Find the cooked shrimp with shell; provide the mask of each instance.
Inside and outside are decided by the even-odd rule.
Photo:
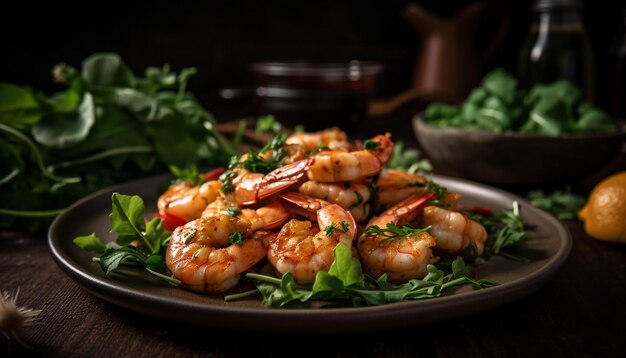
[[[318,272],[329,270],[334,260],[334,250],[341,242],[351,249],[353,257],[359,260],[364,272],[375,278],[385,276],[392,282],[404,282],[425,277],[427,266],[437,262],[439,253],[459,255],[472,248],[474,257],[483,254],[487,233],[482,224],[457,211],[460,194],[448,192],[424,176],[386,167],[395,146],[389,134],[375,136],[361,144],[349,142],[345,133],[336,127],[320,132],[294,134],[288,137],[279,135],[259,152],[250,152],[232,160],[228,169],[218,179],[196,185],[186,182],[172,185],[158,200],[159,212],[183,218],[187,223],[173,230],[167,251],[166,264],[173,276],[189,289],[207,292],[223,292],[235,287],[244,273],[253,268],[270,267],[278,277],[290,272],[297,283],[309,283],[314,281]]]

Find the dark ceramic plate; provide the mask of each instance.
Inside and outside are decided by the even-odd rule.
[[[160,176],[128,183],[98,192],[78,201],[56,218],[49,230],[49,244],[55,260],[66,273],[93,294],[107,301],[144,314],[190,323],[248,330],[302,333],[307,332],[337,332],[377,330],[420,324],[452,318],[489,309],[519,299],[547,283],[567,258],[571,248],[571,237],[564,227],[550,215],[531,206],[517,196],[491,187],[451,178],[435,176],[436,181],[450,190],[463,193],[463,204],[489,206],[498,212],[510,208],[513,200],[521,202],[524,221],[533,228],[525,241],[517,246],[514,253],[530,260],[524,262],[495,257],[477,268],[477,276],[499,282],[499,286],[478,290],[465,287],[448,293],[442,297],[426,300],[405,302],[373,307],[273,309],[264,307],[258,298],[226,303],[221,295],[205,295],[170,286],[151,279],[149,275],[129,271],[131,275],[105,277],[98,265],[90,260],[93,256],[72,244],[73,237],[93,233],[112,241],[108,216],[111,210],[110,196],[114,192],[139,195],[145,199],[147,212],[156,207],[157,189],[167,183],[168,177]]]

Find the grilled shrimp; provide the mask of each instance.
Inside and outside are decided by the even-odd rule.
[[[184,286],[192,290],[210,292],[222,292],[234,287],[238,282],[241,274],[265,257],[267,249],[263,242],[261,235],[251,234],[251,226],[250,221],[222,214],[199,218],[179,227],[173,232],[166,253],[166,265],[176,278],[180,280]],[[234,233],[245,236],[242,243],[230,243],[230,239]]]
[[[327,147],[332,150],[347,150],[350,146],[347,135],[337,127],[333,127],[322,131],[310,133],[295,133],[288,137],[285,143],[288,145],[297,145],[307,152],[311,151],[319,147]]]
[[[314,217],[318,223],[316,228],[311,221],[293,219],[286,223],[276,237],[271,239],[268,252],[268,259],[279,273],[283,274],[291,272],[297,282],[304,283],[314,281],[316,273],[320,271],[327,271],[330,267],[334,260],[333,250],[341,242],[351,248],[356,232],[356,225],[352,216],[340,206],[318,199],[310,198],[298,193],[293,192],[281,194],[281,198],[294,206],[294,211],[308,218]]]
[[[380,207],[389,207],[396,204],[414,194],[421,195],[425,194],[429,192],[428,183],[427,179],[417,174],[414,174],[399,170],[389,169],[380,173],[376,186],[378,198],[377,202]],[[461,199],[461,195],[457,193],[446,191],[441,204],[449,208],[455,208],[457,202]]]
[[[200,217],[204,209],[220,195],[221,182],[217,180],[208,181],[199,186],[195,186],[189,182],[183,182],[172,185],[159,197],[157,205],[160,214],[170,214],[188,221],[196,219]]]
[[[487,239],[487,233],[483,225],[470,219],[461,213],[448,210],[433,206],[429,206],[424,209],[423,218],[423,226],[431,226],[429,233],[436,239],[436,248],[447,252],[458,253],[462,251],[472,244],[476,249],[476,254],[480,256],[484,251],[484,243]]]
[[[359,239],[358,249],[365,272],[375,277],[379,277],[383,274],[387,274],[388,279],[392,281],[403,281],[425,277],[427,265],[436,262],[431,247],[435,246],[435,239],[426,231],[413,236],[396,237],[392,238],[371,233],[367,229]],[[384,230],[389,222],[399,226],[412,221],[418,216],[425,205],[433,198],[432,193],[420,196],[413,195],[389,209],[379,216],[371,219],[367,227],[375,225]]]
[[[350,182],[338,183],[323,183],[312,181],[308,181],[299,186],[299,192],[313,198],[322,199],[331,203],[336,204],[349,211],[357,222],[365,221],[371,212],[370,197],[370,191],[368,185],[363,183]]]
[[[214,216],[218,214],[226,214],[228,209],[235,208],[235,215],[230,215],[249,221],[251,225],[250,231],[265,230],[270,230],[281,226],[293,216],[282,203],[281,201],[275,201],[264,206],[254,209],[244,208],[240,209],[236,206],[230,205],[222,198],[217,198],[213,203],[209,204],[202,214],[202,217]]]
[[[234,188],[233,194],[228,194],[227,198],[231,201],[239,205],[252,205],[260,201],[280,192],[297,183],[306,173],[310,166],[315,160],[311,158],[307,158],[278,168],[267,174],[256,173],[240,168],[235,169],[237,176],[231,181]]]
[[[410,173],[401,170],[389,169],[381,172],[378,178],[377,183],[378,204],[385,207],[390,207],[400,202],[410,196],[414,194],[422,195],[428,192],[427,185],[427,180],[423,177],[419,175]]]
[[[378,144],[369,150],[362,150],[350,152],[333,150],[329,151],[323,151],[314,155],[315,161],[311,165],[307,172],[307,176],[311,180],[319,182],[340,182],[361,180],[378,174],[393,152],[393,144],[388,136],[378,135],[370,141]]]

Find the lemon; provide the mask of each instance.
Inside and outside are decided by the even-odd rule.
[[[577,215],[584,223],[584,227],[587,234],[597,239],[611,242],[626,243],[626,170],[619,173],[609,176],[596,185],[589,196],[587,203]]]

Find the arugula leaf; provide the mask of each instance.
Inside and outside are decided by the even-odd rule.
[[[102,242],[100,238],[95,235],[95,233],[91,233],[90,235],[76,237],[73,241],[73,243],[81,248],[94,253],[102,254],[107,250],[106,245]]]
[[[144,240],[151,245],[147,246],[152,247],[152,251],[146,251],[146,253],[151,253],[155,254],[159,253],[165,255],[164,249],[165,249],[169,240],[171,234],[165,227],[162,219],[155,217],[146,223],[145,232],[143,236]],[[140,244],[140,248],[142,247]]]
[[[162,273],[165,271],[165,250],[169,241],[170,234],[165,228],[162,221],[159,217],[154,217],[145,225],[144,220],[144,207],[143,200],[137,196],[130,196],[113,193],[112,198],[112,212],[110,216],[112,230],[118,234],[116,241],[106,245],[93,233],[86,236],[79,236],[73,240],[74,244],[86,250],[100,254],[94,261],[98,261],[102,270],[108,275],[118,269],[120,265],[126,263],[142,266],[152,275],[176,285],[181,282]]]
[[[266,115],[258,118],[256,124],[255,132],[260,133],[279,133],[282,127],[281,123],[277,121],[273,115]]]
[[[528,193],[527,198],[532,205],[550,213],[562,220],[568,220],[575,219],[577,214],[582,208],[587,200],[583,197],[572,193],[570,188],[567,187],[563,190],[557,190],[549,194],[544,193],[542,190],[533,190]]]
[[[273,277],[249,272],[246,277],[255,280],[258,292],[262,295],[264,304],[270,307],[282,307],[287,306],[294,302],[304,302],[317,300],[347,302],[354,306],[367,305],[378,305],[407,300],[427,299],[440,296],[449,288],[461,285],[471,285],[475,290],[497,285],[494,281],[484,279],[474,280],[468,276],[469,271],[465,266],[462,258],[458,257],[453,264],[453,272],[448,274],[438,269],[433,265],[428,265],[427,269],[428,273],[423,279],[419,280],[414,279],[404,284],[392,284],[386,281],[386,275],[376,279],[363,273],[359,261],[352,257],[350,248],[341,242],[334,250],[335,260],[328,272],[322,271],[317,272],[313,285],[301,285],[296,283],[291,272],[285,273],[281,279]],[[243,296],[239,294],[226,296],[225,300],[230,301],[251,294],[247,292]]]
[[[126,245],[134,241],[143,238],[143,232],[145,228],[144,213],[144,201],[138,196],[130,196],[117,193],[113,193],[112,198],[112,211],[109,216],[111,221],[111,230],[118,235],[117,242],[121,245]],[[153,248],[148,244],[151,252]]]
[[[492,246],[492,254],[497,255],[501,253],[502,249],[513,245],[523,238],[525,234],[524,224],[521,218],[519,203],[515,201],[512,204],[512,209],[506,211],[500,216],[499,220],[503,225],[497,232],[495,241]]]
[[[106,250],[99,259],[100,267],[107,276],[112,272],[118,269],[121,264],[137,264],[143,267],[151,274],[174,285],[180,285],[180,281],[156,271],[164,268],[164,261],[162,256],[158,255],[152,255],[147,257],[139,252],[137,250],[134,246],[126,246],[119,248],[111,248]]]
[[[203,175],[199,173],[198,168],[194,165],[189,166],[185,168],[180,168],[172,164],[169,168],[171,173],[177,177],[176,182],[189,182],[196,186],[200,185],[206,182],[206,180]]]
[[[328,274],[337,278],[342,282],[345,287],[351,286],[356,284],[360,284],[364,282],[364,277],[359,260],[353,257],[351,249],[343,244],[339,244],[334,250],[335,260],[329,269]],[[316,291],[314,283],[313,288]],[[317,284],[317,276],[315,281]]]
[[[106,275],[108,275],[119,267],[120,264],[129,262],[133,262],[144,265],[146,260],[145,256],[138,252],[134,246],[126,246],[119,248],[115,249],[111,248],[106,250],[100,257],[100,264],[101,268]]]
[[[386,165],[386,168],[406,171],[413,174],[432,171],[433,167],[428,159],[420,159],[420,152],[416,149],[404,149],[404,143],[401,141],[397,141],[394,145],[393,152]]]

